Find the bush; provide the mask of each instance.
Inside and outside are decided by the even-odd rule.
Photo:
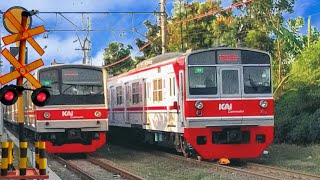
[[[320,96],[319,87],[315,86],[306,86],[294,91],[290,91],[283,95],[276,101],[275,106],[275,143],[303,144],[304,145],[312,143],[320,143]]]

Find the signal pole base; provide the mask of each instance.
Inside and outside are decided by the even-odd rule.
[[[49,179],[49,175],[40,175],[39,170],[35,168],[27,168],[26,171],[26,175],[22,176],[21,177],[20,173],[19,169],[18,169],[14,171],[8,171],[8,172],[7,176],[0,176],[0,179]]]

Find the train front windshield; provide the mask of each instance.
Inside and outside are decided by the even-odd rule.
[[[75,67],[56,67],[54,68],[41,70],[39,73],[39,80],[43,85],[50,86],[49,90],[52,96],[49,101],[48,105],[66,105],[89,104],[103,104],[104,102],[103,90],[102,81],[102,71],[97,68]]]
[[[233,96],[244,94],[250,95],[251,94],[272,94],[271,85],[271,70],[270,65],[271,61],[269,55],[265,53],[256,51],[239,49],[219,49],[217,50],[205,51],[194,53],[188,56],[187,60],[188,66],[188,83],[189,95],[193,96],[210,95],[227,95],[225,96],[235,95]]]

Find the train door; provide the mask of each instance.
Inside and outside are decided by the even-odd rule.
[[[176,111],[174,112],[172,112],[171,107],[174,106],[175,103],[177,103],[176,95],[175,90],[175,74],[171,72],[166,80],[166,93],[167,101],[166,99],[167,110],[168,126],[169,128],[176,127],[176,122],[177,116]]]
[[[125,97],[124,114],[125,124],[130,124],[129,117],[129,113],[128,108],[130,105],[130,88],[129,83],[125,83]]]
[[[146,103],[146,79],[143,79],[142,84],[141,92],[140,93],[142,101],[142,125],[146,124],[147,123],[146,120],[146,115],[145,111]]]
[[[219,109],[221,116],[227,120],[239,122],[240,118],[242,122],[242,118],[243,108],[241,98],[242,100],[241,81],[241,68],[239,67],[220,67],[219,70],[220,79],[219,80],[221,84],[220,85],[221,102],[219,105]],[[234,116],[231,119],[230,116]]]
[[[185,125],[184,116],[184,78],[183,71],[180,71],[179,74],[179,82],[178,99],[178,121],[181,122],[182,126],[180,127],[185,127],[186,123]]]
[[[115,89],[112,85],[110,88],[110,103],[109,101],[110,106],[109,110],[110,124],[115,124],[115,116],[114,109],[116,101],[115,90]]]

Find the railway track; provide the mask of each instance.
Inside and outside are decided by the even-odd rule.
[[[169,153],[161,152],[157,152],[157,155],[161,156],[165,156],[174,159],[185,162],[203,166],[213,168],[220,171],[230,173],[234,173],[242,176],[253,177],[259,179],[281,180],[285,179],[296,180],[294,179],[301,180],[320,180],[320,176],[316,175],[298,172],[275,167],[258,164],[252,163],[246,163],[248,164],[240,167],[234,167],[221,165],[210,162],[196,160],[194,159],[187,158]]]
[[[58,156],[54,156],[53,158],[57,160],[60,163],[70,170],[76,172],[83,179],[89,180],[108,179],[117,179],[138,180],[144,180],[143,178],[133,174],[117,166],[110,161],[103,159],[97,158],[92,156],[88,156],[88,158],[84,159],[72,159],[67,160],[63,158]],[[102,171],[100,170],[103,169]]]
[[[281,178],[282,179],[291,179],[310,180],[314,180],[312,179],[319,180],[320,178],[320,176],[318,175],[311,174],[294,171],[289,170],[281,168],[263,165],[261,164],[251,163],[247,163],[246,168],[247,170],[264,172],[267,174],[271,174],[276,175],[276,176]]]

